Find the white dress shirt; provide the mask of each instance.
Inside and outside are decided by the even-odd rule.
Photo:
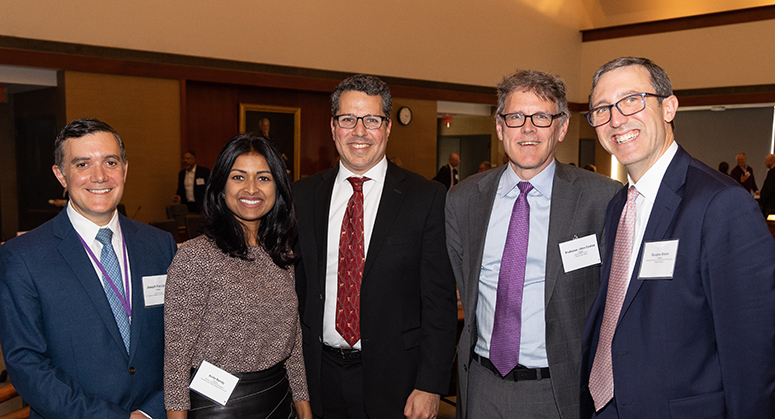
[[[98,231],[102,228],[110,228],[113,232],[111,242],[119,262],[120,268],[122,275],[122,284],[126,284],[126,278],[129,278],[129,287],[127,296],[131,307],[132,284],[129,263],[129,257],[127,254],[127,265],[124,264],[124,256],[123,237],[119,222],[118,211],[114,210],[113,216],[107,225],[103,226],[99,226],[92,222],[76,211],[68,201],[66,211],[71,223],[76,231],[86,243],[99,261],[103,246],[96,238]],[[94,259],[89,256],[90,260],[103,288],[104,284],[103,275]]]
[[[185,172],[184,181],[184,185],[186,196],[187,202],[195,202],[195,198],[194,189],[195,185],[196,165],[194,165],[191,170]]]
[[[341,235],[342,223],[348,202],[353,193],[352,185],[347,181],[347,177],[367,177],[372,179],[363,183],[364,205],[364,247],[365,255],[368,255],[370,241],[383,189],[388,165],[387,160],[384,156],[381,161],[363,175],[356,175],[351,172],[340,162],[332,193],[328,223],[325,296],[323,327],[323,341],[326,345],[337,348],[349,348],[350,346],[336,330],[336,314],[338,278],[339,242]],[[352,348],[361,350],[360,340]]]
[[[637,260],[645,232],[646,227],[662,180],[670,163],[678,150],[677,142],[673,141],[666,151],[648,171],[641,178],[637,183],[633,183],[633,179],[628,175],[628,180],[629,184],[635,187],[639,194],[636,199],[636,214],[633,238],[633,246],[628,269],[627,284],[628,287]]]
[[[527,197],[530,208],[528,245],[522,305],[522,320],[519,356],[519,364],[532,368],[548,367],[546,351],[544,302],[546,261],[552,190],[556,165],[553,160],[547,167],[529,181],[533,186]],[[487,230],[479,280],[479,293],[476,313],[478,336],[475,352],[481,356],[489,358],[490,344],[494,321],[499,273],[513,206],[520,193],[517,183],[522,181],[509,166],[500,178]]]

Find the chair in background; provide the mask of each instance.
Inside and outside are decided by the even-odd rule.
[[[152,226],[171,233],[176,243],[182,243],[178,228],[177,222],[173,219],[170,219],[162,221],[155,221],[148,223]]]
[[[0,388],[0,405],[19,396],[12,384],[8,384]],[[29,418],[30,414],[30,407],[26,406],[6,414],[0,416],[0,419],[24,419]]]
[[[167,218],[175,220],[178,229],[180,241],[184,241],[192,237],[187,234],[186,229],[186,224],[185,217],[189,214],[188,207],[183,204],[178,204],[174,205],[168,205],[166,208]]]
[[[188,239],[192,239],[202,234],[204,228],[203,217],[198,214],[190,214],[185,217],[186,231]]]

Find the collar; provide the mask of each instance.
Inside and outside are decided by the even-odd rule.
[[[104,226],[99,226],[94,223],[76,211],[69,202],[66,208],[68,217],[73,227],[76,231],[87,243],[91,243],[96,240],[96,236],[99,230],[106,227],[112,230],[115,238],[121,239],[122,234],[119,223],[118,211],[114,209],[114,212],[112,217],[108,224]]]
[[[387,158],[383,155],[383,159],[362,175],[357,175],[347,169],[340,161],[339,168],[336,179],[337,183],[347,182],[347,177],[367,177],[379,183],[384,183],[388,166]]]
[[[536,191],[545,197],[551,199],[554,177],[556,169],[556,160],[552,159],[549,165],[528,181],[533,185],[533,191]],[[524,181],[515,172],[508,163],[499,186],[498,196],[504,197],[516,187],[519,182]]]
[[[661,183],[670,163],[678,150],[677,142],[673,141],[666,151],[657,161],[641,178],[637,183],[633,183],[633,181],[628,173],[628,180],[629,184],[635,186],[639,193],[653,205]]]
[[[186,170],[186,173],[191,173],[196,171],[197,165],[193,165],[191,170]]]

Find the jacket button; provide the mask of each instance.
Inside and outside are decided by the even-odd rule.
[[[130,367],[128,372],[129,372],[130,375],[133,375],[134,374],[136,370],[135,371],[135,367]]]
[[[322,343],[322,338],[320,335],[319,338],[320,343]]]
[[[320,294],[319,296],[320,300],[323,300],[324,299],[323,294]]]

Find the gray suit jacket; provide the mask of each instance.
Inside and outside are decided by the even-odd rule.
[[[596,296],[600,280],[600,265],[583,268],[566,274],[563,269],[558,244],[575,238],[596,234],[602,252],[605,209],[609,201],[622,185],[618,182],[601,175],[557,162],[553,186],[546,261],[545,294],[546,348],[554,395],[561,418],[577,418],[579,414],[579,382],[582,333],[587,313]],[[498,168],[468,178],[450,190],[446,205],[447,246],[465,314],[465,322],[458,346],[458,370],[459,378],[458,417],[467,417],[468,368],[477,338],[476,310],[478,299],[479,277],[488,223],[499,181],[505,168]]]

